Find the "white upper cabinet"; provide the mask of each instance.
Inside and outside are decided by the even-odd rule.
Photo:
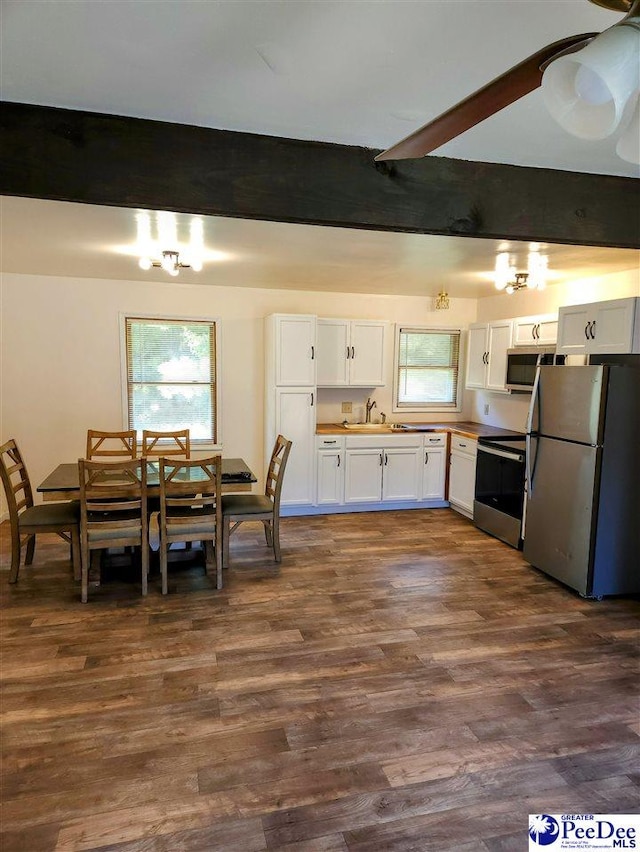
[[[317,322],[317,385],[321,387],[350,386],[372,387],[384,385],[384,363],[386,323],[377,321],[330,319],[320,318]]]
[[[466,384],[467,389],[484,389],[500,392],[507,392],[506,385],[507,350],[512,346],[513,320],[502,320],[483,324],[477,323],[470,326],[468,334]]]
[[[513,322],[513,346],[551,346],[556,345],[558,325],[558,319],[557,315],[550,314],[537,316],[516,318]]]
[[[269,319],[273,338],[273,347],[269,347],[267,341],[267,351],[271,350],[275,354],[274,376],[275,386],[316,386],[316,317],[308,315],[272,315]]]
[[[583,305],[560,307],[559,318],[557,348],[557,354],[623,354],[640,352],[640,298],[631,297],[627,298]]]

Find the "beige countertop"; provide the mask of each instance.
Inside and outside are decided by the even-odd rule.
[[[424,422],[406,423],[410,427],[415,427],[415,431],[426,432],[432,431],[445,432],[464,436],[470,438],[503,436],[504,435],[521,435],[521,433],[506,429],[468,421],[460,421],[458,422]],[[387,424],[376,424],[379,428],[374,428],[372,424],[360,430],[355,424],[349,429],[339,423],[319,423],[316,427],[316,435],[341,434],[412,434],[413,429],[393,428]]]

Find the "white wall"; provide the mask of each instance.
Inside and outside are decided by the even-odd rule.
[[[509,296],[505,292],[478,300],[478,321],[483,322],[514,317],[554,313],[562,306],[595,302],[640,295],[640,264],[638,269],[628,272],[575,280],[568,283],[549,286],[543,291],[520,291]],[[531,395],[523,394],[504,395],[488,392],[472,392],[470,396],[469,417],[474,421],[524,431]],[[489,406],[489,413],[485,414],[485,406]]]
[[[221,436],[225,456],[243,456],[259,477],[264,472],[263,433],[263,317],[273,312],[302,313],[349,318],[383,319],[393,322],[465,326],[476,319],[476,300],[452,299],[449,312],[434,312],[432,298],[346,294],[190,285],[178,282],[71,279],[48,276],[5,274],[2,280],[2,343],[0,436],[2,441],[15,436],[25,457],[34,487],[61,461],[72,462],[84,454],[87,428],[114,430],[123,428],[119,313],[218,318],[221,322]],[[354,417],[367,392],[321,391],[319,417],[334,422],[342,400],[354,401]],[[378,407],[392,418],[391,389],[393,340],[390,332],[388,352],[388,387],[375,390]]]

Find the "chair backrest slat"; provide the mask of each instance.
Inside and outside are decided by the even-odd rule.
[[[265,495],[270,498],[276,507],[279,506],[284,473],[291,448],[292,442],[281,435],[278,435],[274,446],[267,473],[265,487]]]
[[[161,457],[159,463],[160,505],[160,525],[167,524],[167,509],[172,510],[171,522],[174,522],[174,515],[182,509],[186,515],[191,514],[210,515],[213,522],[221,524],[221,502],[219,498],[221,490],[221,455],[216,455],[205,459],[183,460]]]
[[[155,457],[190,458],[190,429],[167,431],[161,431],[143,430],[142,445],[142,457]]]
[[[17,531],[18,517],[21,510],[33,506],[33,495],[28,474],[18,447],[15,440],[11,439],[0,447],[0,474],[3,484],[12,527]]]
[[[125,458],[136,459],[136,430],[129,430],[112,432],[88,429],[87,435],[86,459],[110,459]]]
[[[147,520],[146,463],[144,459],[123,460],[118,462],[104,462],[81,459],[78,461],[80,488],[81,532],[97,536],[101,532],[105,533],[114,529],[135,527],[140,530],[141,542],[146,536]]]

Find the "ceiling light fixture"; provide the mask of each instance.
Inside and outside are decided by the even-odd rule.
[[[450,307],[450,301],[449,296],[444,289],[438,294],[435,300],[435,310],[448,310]]]
[[[510,295],[522,289],[534,289],[543,290],[546,286],[548,259],[537,251],[530,251],[528,255],[528,267],[526,272],[518,272],[508,252],[500,252],[496,258],[494,278],[496,290],[504,291]]]
[[[137,215],[139,265],[141,269],[161,268],[175,278],[181,269],[190,268],[197,272],[202,270],[204,253],[203,227],[201,219],[192,219],[190,226],[190,240],[187,246],[178,243],[176,215],[172,213],[160,212],[156,213],[156,223],[157,239],[153,240],[150,213],[142,212]]]
[[[622,159],[635,164],[640,164],[640,146],[637,141],[638,99],[640,92],[640,2],[635,0],[629,16],[595,38],[579,51],[568,53],[553,60],[545,69],[542,81],[543,97],[548,111],[564,130],[581,139],[600,140],[621,133],[615,150]]]

